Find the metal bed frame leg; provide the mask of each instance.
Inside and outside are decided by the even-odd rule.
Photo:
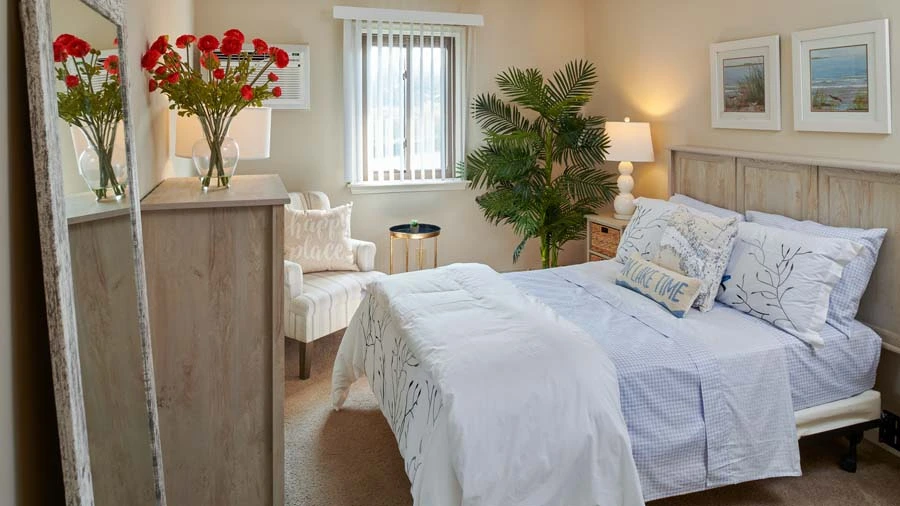
[[[847,434],[847,438],[849,442],[849,450],[842,458],[839,463],[840,468],[845,471],[851,473],[856,473],[857,469],[857,447],[862,442],[864,434],[863,430],[855,430]]]

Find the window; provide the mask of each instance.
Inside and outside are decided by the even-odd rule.
[[[464,188],[466,184],[456,177],[456,166],[463,156],[466,116],[465,77],[466,27],[410,20],[408,14],[446,16],[440,13],[344,8],[354,11],[376,11],[380,20],[345,19],[344,84],[346,135],[346,177],[353,191],[393,191],[413,189]]]

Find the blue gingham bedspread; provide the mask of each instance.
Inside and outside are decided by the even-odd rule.
[[[800,475],[800,468],[785,346],[776,337],[781,331],[755,319],[732,329],[694,334],[688,321],[693,312],[684,320],[676,319],[641,296],[610,283],[621,266],[613,262],[597,262],[564,268],[508,274],[507,278],[525,292],[537,298],[592,335],[616,364],[623,412],[632,442],[632,447],[646,501],[741,482],[772,477]],[[713,311],[732,322],[738,313],[723,306]]]

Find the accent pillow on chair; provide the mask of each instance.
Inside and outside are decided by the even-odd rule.
[[[830,294],[840,279],[846,265],[858,255],[863,246],[847,240],[821,237],[747,222],[738,224],[738,236],[717,299],[721,302],[750,315],[764,320],[814,346],[823,346],[824,342],[819,333],[826,323]]]
[[[298,210],[285,207],[285,225],[284,258],[300,265],[304,273],[327,271],[358,271],[359,269],[355,262],[350,235],[350,228],[352,203],[325,210]]]
[[[667,226],[663,231],[655,263],[663,267],[700,280],[701,289],[693,305],[703,313],[713,308],[718,290],[730,256],[738,230],[737,225],[738,221],[735,217],[723,218],[692,212],[685,207],[680,207],[670,215]]]

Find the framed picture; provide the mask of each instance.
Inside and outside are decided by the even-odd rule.
[[[778,35],[712,44],[710,50],[711,98],[712,126],[718,128],[768,130],[781,130],[780,73],[780,40]]]
[[[792,33],[793,56],[794,116],[795,130],[802,131],[869,133],[891,134],[891,118],[889,24],[887,19],[845,25]]]

